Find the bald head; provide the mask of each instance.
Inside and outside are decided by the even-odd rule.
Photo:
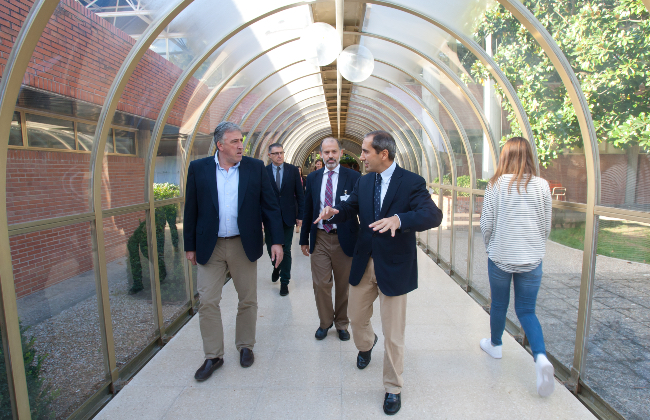
[[[327,137],[322,141],[320,149],[321,149],[321,156],[326,166],[329,170],[333,170],[338,166],[342,151],[341,144],[339,140],[333,137]]]

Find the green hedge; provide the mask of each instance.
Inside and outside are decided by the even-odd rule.
[[[24,327],[20,326],[23,355],[31,415],[32,419],[51,419],[55,418],[55,413],[49,406],[59,395],[59,391],[53,389],[51,385],[45,383],[45,379],[41,377],[41,370],[47,355],[37,355],[35,347],[35,338],[27,335],[29,327]],[[9,392],[7,380],[7,373],[3,348],[0,345],[0,420],[12,420],[11,402],[9,398]]]

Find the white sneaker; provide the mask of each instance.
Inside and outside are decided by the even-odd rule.
[[[539,354],[536,359],[535,366],[536,364],[537,382],[537,390],[538,394],[542,397],[546,397],[552,394],[554,387],[554,368],[553,366],[544,354]]]
[[[489,338],[485,338],[480,341],[480,346],[482,350],[492,357],[496,359],[502,359],[502,345],[494,346]]]

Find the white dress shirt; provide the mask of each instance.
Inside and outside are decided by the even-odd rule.
[[[215,154],[216,170],[216,177],[218,193],[219,213],[219,224],[218,237],[226,237],[235,236],[240,234],[238,226],[238,198],[239,172],[240,162],[230,168],[227,171],[220,166],[217,153]]]
[[[322,212],[324,208],[327,181],[329,176],[328,173],[333,171],[332,180],[332,193],[333,191],[332,200],[332,207],[337,204],[336,196],[338,180],[340,168],[340,164],[331,171],[325,166],[321,184],[320,199],[320,212]],[[319,229],[323,229],[323,221],[319,221],[318,226]],[[337,224],[332,224],[332,228],[335,229],[337,228]]]

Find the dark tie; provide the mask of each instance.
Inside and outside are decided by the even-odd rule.
[[[374,213],[375,221],[379,220],[380,213],[381,207],[381,188],[382,178],[380,174],[376,174],[375,190],[374,195]]]
[[[277,167],[276,176],[276,183],[278,190],[280,190],[281,184],[280,171],[280,167]]]
[[[324,205],[325,207],[329,206],[331,207],[333,203],[333,194],[332,175],[334,174],[333,170],[328,172],[328,177],[326,185],[325,200]],[[332,224],[323,223],[323,229],[329,233],[333,228]]]

